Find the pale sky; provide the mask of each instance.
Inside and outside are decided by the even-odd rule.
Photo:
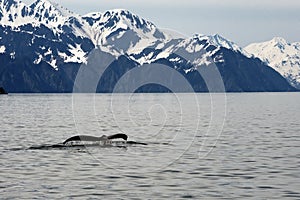
[[[152,22],[160,28],[166,28],[174,30],[191,37],[194,33],[208,34],[219,34],[243,47],[252,42],[259,42],[269,40],[277,36],[283,37],[289,42],[300,41],[300,0],[206,0],[50,0],[56,2],[74,12],[81,14],[85,14],[91,12],[103,12],[109,9],[120,8],[126,9]],[[34,0],[24,0],[22,1],[28,4]]]

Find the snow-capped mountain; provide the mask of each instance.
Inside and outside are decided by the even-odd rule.
[[[248,45],[245,49],[248,52],[259,58],[277,71],[283,76],[294,86],[300,88],[300,43],[288,43],[284,38],[276,37],[269,41],[260,43],[256,43]]]
[[[28,6],[20,1],[12,0],[0,0],[0,86],[4,86],[9,92],[71,92],[77,72],[81,64],[87,63],[89,54],[94,48],[112,55],[116,59],[101,80],[98,87],[98,92],[111,92],[115,84],[122,75],[129,70],[139,65],[155,63],[162,63],[180,72],[191,84],[195,91],[207,91],[206,85],[195,69],[205,66],[209,66],[212,62],[217,66],[224,80],[226,91],[290,91],[294,90],[278,73],[272,70],[258,59],[254,58],[236,44],[218,35],[207,36],[203,35],[195,35],[189,38],[179,36],[160,29],[150,22],[126,10],[119,9],[111,10],[101,13],[92,13],[81,16],[47,0],[37,0]],[[160,87],[152,86],[146,89],[140,91],[165,91]]]
[[[128,53],[135,53],[140,52],[146,47],[157,45],[159,43],[163,43],[169,40],[168,36],[160,30],[152,23],[126,10],[118,9],[113,10],[109,10],[102,14],[100,13],[91,13],[84,16],[83,17],[90,25],[94,32],[93,41],[98,45],[104,49],[107,48],[107,51],[112,52],[117,51],[121,54]]]
[[[166,43],[155,46],[155,48],[161,50],[157,55],[151,54],[151,55],[143,53],[143,57],[139,57],[135,60],[141,64],[146,63],[150,63],[158,59],[165,58],[169,58],[173,54],[177,54],[177,55],[186,59],[195,67],[205,64],[207,65],[212,62],[222,62],[222,58],[219,56],[220,59],[217,58],[213,61],[211,58],[222,48],[234,51],[234,52],[238,52],[248,57],[252,56],[234,43],[228,40],[217,34],[212,36],[197,34],[189,38],[183,39],[173,39],[166,42]],[[172,58],[173,61],[180,59]],[[137,58],[137,55],[132,57]]]

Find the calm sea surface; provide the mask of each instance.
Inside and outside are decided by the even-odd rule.
[[[19,95],[0,96],[0,193],[1,199],[21,198],[26,199],[78,199],[172,199],[176,198],[213,199],[300,199],[300,93],[252,93],[250,94],[211,94],[121,94],[111,95],[105,94],[87,95],[83,94]],[[72,136],[78,134],[97,136],[114,134],[117,133],[126,133],[131,141],[143,142],[149,145],[127,145],[122,147],[110,146],[101,146],[81,148],[40,149],[33,150],[27,149],[33,146],[57,144]]]

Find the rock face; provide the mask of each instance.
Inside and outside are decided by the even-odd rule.
[[[7,94],[7,92],[3,89],[5,88],[0,87],[0,94]]]
[[[72,92],[74,87],[77,74],[81,67],[89,68],[90,55],[95,49],[109,54],[115,58],[104,72],[99,81],[95,91],[100,92],[113,92],[118,81],[131,70],[139,68],[149,64],[158,64],[163,65],[179,73],[191,86],[195,92],[214,92],[207,84],[216,81],[210,74],[217,70],[225,86],[224,91],[233,92],[296,91],[293,87],[276,71],[260,60],[252,56],[232,42],[218,35],[209,36],[201,35],[195,35],[189,38],[182,38],[163,31],[150,22],[125,10],[111,10],[104,13],[93,13],[81,16],[46,0],[38,0],[29,6],[19,1],[9,0],[1,0],[0,5],[0,84],[11,92]],[[138,88],[136,92],[168,92],[171,90],[159,84],[152,83]],[[157,73],[161,80],[170,80],[168,85],[173,85],[175,81],[170,78],[172,73]],[[137,77],[128,76],[125,85],[139,84]],[[211,78],[205,80],[204,75]]]

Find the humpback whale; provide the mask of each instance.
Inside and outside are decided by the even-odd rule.
[[[103,135],[100,137],[91,136],[85,135],[80,135],[74,136],[69,138],[63,142],[64,145],[68,143],[68,142],[75,141],[91,141],[95,142],[100,141],[108,141],[114,139],[122,139],[126,141],[127,141],[128,136],[125,134],[119,133],[117,134],[111,135],[109,136]]]
[[[62,143],[54,144],[48,144],[36,146],[32,146],[27,149],[32,150],[45,150],[58,149],[75,148],[94,147],[101,146],[105,147],[109,146],[116,147],[121,147],[123,148],[129,145],[148,145],[145,143],[133,141],[127,141],[128,137],[126,134],[119,133],[119,134],[110,135],[110,136],[103,135],[100,137],[91,136],[87,135],[79,135],[73,136],[67,139]],[[122,139],[125,141],[111,141],[115,139]],[[83,144],[79,142],[86,142],[93,142],[89,144]]]

